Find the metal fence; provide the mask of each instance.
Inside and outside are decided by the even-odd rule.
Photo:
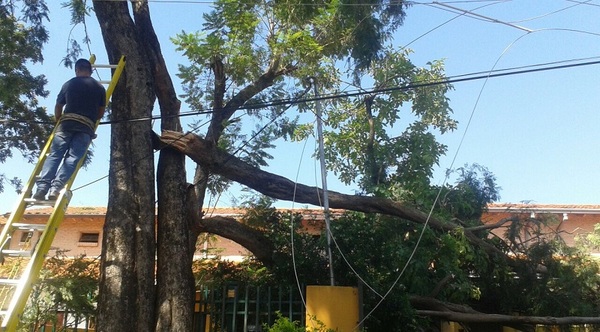
[[[275,287],[228,284],[219,288],[208,288],[204,287],[197,291],[195,304],[194,327],[194,332],[256,332],[263,331],[263,326],[273,324],[278,317],[277,313],[293,321],[297,321],[304,326],[305,320],[305,307],[303,303],[304,290],[300,293],[297,287],[287,286]]]
[[[95,320],[93,315],[83,315],[79,313],[75,314],[68,311],[60,311],[56,313],[56,320],[52,322],[49,322],[41,326],[37,331],[44,332],[95,332]]]
[[[297,287],[289,286],[281,286],[277,287],[244,285],[235,283],[230,283],[220,287],[210,287],[202,286],[196,291],[193,326],[193,332],[263,332],[265,325],[270,326],[276,321],[279,315],[298,322],[304,327],[305,321],[305,307],[302,300],[305,296],[304,287],[301,294]],[[57,332],[61,331],[76,332],[95,332],[95,320],[92,315],[86,316],[65,311],[57,311],[55,321],[46,323],[36,330],[42,332]]]

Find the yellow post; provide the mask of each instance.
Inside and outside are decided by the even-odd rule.
[[[460,325],[458,323],[450,321],[442,321],[441,324],[441,332],[459,332]]]
[[[359,309],[358,305],[359,301],[358,292],[357,288],[353,287],[329,286],[307,286],[306,293],[306,326],[308,330],[320,327],[320,323],[330,329],[340,332],[351,332],[358,331],[359,315]]]

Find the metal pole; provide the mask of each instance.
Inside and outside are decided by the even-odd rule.
[[[335,285],[332,260],[330,228],[330,220],[329,205],[327,183],[327,174],[324,153],[324,145],[322,125],[322,113],[320,99],[318,101],[319,95],[315,78],[311,78],[314,89],[315,97],[317,99],[315,103],[316,107],[317,121],[317,129],[319,145],[319,154],[320,162],[323,193],[323,202],[325,223],[326,227],[327,249],[329,263],[330,277],[330,281],[331,287]]]

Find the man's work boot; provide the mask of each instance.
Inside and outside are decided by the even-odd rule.
[[[32,197],[34,200],[41,201],[45,200],[46,193],[44,191],[38,190],[37,190]]]

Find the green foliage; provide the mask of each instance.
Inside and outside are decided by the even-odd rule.
[[[585,251],[589,251],[596,250],[600,249],[600,223],[594,224],[594,230],[591,232],[584,235],[580,235],[576,237],[576,241],[579,246]]]
[[[402,219],[383,215],[348,212],[331,220],[331,230],[334,237],[333,263],[336,285],[355,286],[362,283],[364,312],[377,308],[364,323],[367,330],[382,331],[420,331],[426,326],[437,323],[416,315],[409,297],[413,295],[434,298],[440,301],[464,305],[481,312],[541,316],[596,316],[600,311],[599,285],[600,281],[600,266],[587,253],[586,248],[578,249],[566,247],[554,229],[557,225],[556,220],[545,215],[532,219],[510,218],[507,228],[512,234],[505,235],[503,242],[484,229],[473,233],[483,241],[510,255],[500,256],[491,254],[482,247],[474,245],[462,229],[447,232],[421,227]],[[293,252],[297,261],[293,265],[290,241],[292,227],[285,221],[284,214],[271,207],[269,199],[260,199],[252,203],[244,220],[248,224],[267,232],[278,250],[275,255],[281,258],[273,269],[267,270],[272,279],[287,282],[290,275],[297,274],[300,282],[328,284],[328,270],[324,254],[327,244],[323,235],[316,241],[309,241],[304,245],[295,245]],[[483,226],[480,219],[484,207],[497,197],[499,189],[491,172],[479,165],[466,165],[452,172],[457,175],[456,184],[442,188],[444,197],[438,217],[457,220],[467,227]],[[592,234],[587,238],[586,247],[597,245],[597,235]],[[302,237],[301,230],[294,227],[294,239]],[[305,220],[303,225],[310,225],[310,221]]]
[[[322,284],[327,283],[327,263],[322,238],[303,231],[305,225],[316,222],[309,220],[302,220],[300,212],[283,212],[274,208],[270,205],[273,201],[261,200],[248,202],[246,206],[247,210],[242,222],[260,230],[277,249],[273,254],[274,265],[269,271],[273,279],[279,283],[295,284],[297,280],[303,284]]]
[[[39,63],[43,62],[42,45],[48,41],[48,34],[44,26],[44,20],[48,19],[47,14],[48,8],[43,0],[35,1],[20,1],[0,3],[0,56],[2,60],[0,64],[0,118],[7,120],[0,122],[0,163],[4,163],[7,159],[12,157],[12,151],[17,150],[30,161],[34,159],[48,136],[52,121],[43,108],[39,106],[38,98],[47,96],[48,92],[44,89],[47,81],[43,75],[34,76],[26,66],[31,63]]]
[[[277,318],[274,324],[270,327],[266,327],[266,332],[304,332],[307,330],[300,326],[298,322],[294,322],[290,321],[287,317],[283,317],[280,312],[277,312]]]
[[[386,49],[381,59],[373,62],[370,73],[376,89],[386,92],[374,93],[363,99],[344,101],[339,107],[328,110],[327,121],[332,127],[325,135],[328,146],[326,154],[327,164],[342,181],[347,184],[357,183],[365,193],[405,200],[407,194],[420,192],[427,190],[434,166],[438,164],[439,157],[446,152],[446,147],[438,142],[431,130],[437,128],[441,134],[456,128],[456,122],[450,118],[450,109],[445,94],[451,87],[445,84],[415,88],[409,87],[427,82],[438,82],[444,80],[443,69],[441,62],[432,63],[429,69],[415,67],[408,58],[409,52],[398,52],[392,49]],[[412,104],[411,108],[402,113],[404,104]],[[402,192],[394,192],[393,187],[402,188]],[[402,121],[403,126],[397,128]]]
[[[4,191],[4,183],[6,182],[14,188],[16,192],[20,193],[23,187],[23,185],[22,180],[16,177],[11,178],[7,178],[4,174],[0,174],[0,193]]]
[[[440,215],[451,218],[455,218],[463,222],[467,223],[471,222],[480,223],[480,219],[487,205],[500,199],[499,193],[501,188],[496,185],[496,178],[486,167],[476,164],[469,165],[467,164],[455,170],[449,170],[448,175],[456,174],[458,177],[454,185],[443,188],[439,203],[441,210]]]
[[[306,138],[313,126],[283,117],[284,106],[278,105],[265,107],[273,100],[292,100],[312,80],[323,94],[341,95],[335,99],[323,101],[324,119],[332,128],[325,133],[328,166],[346,183],[357,182],[365,193],[390,197],[392,184],[403,189],[393,198],[400,198],[404,192],[412,193],[427,188],[432,169],[446,150],[445,146],[437,142],[431,128],[443,133],[456,128],[445,94],[452,86],[429,83],[444,81],[443,64],[438,61],[430,63],[428,68],[417,68],[408,59],[409,52],[383,46],[391,33],[401,25],[406,5],[402,0],[391,3],[376,1],[356,6],[346,1],[330,1],[307,5],[294,0],[266,2],[216,1],[213,11],[205,15],[204,31],[191,33],[183,31],[172,40],[190,61],[191,65],[181,66],[179,75],[183,80],[186,101],[196,110],[213,109],[212,118],[221,120],[219,114],[243,109],[235,103],[237,97],[250,97],[242,108],[259,122],[249,140],[239,133],[249,132],[237,121],[223,120],[227,150],[240,153],[242,159],[256,166],[266,166],[271,156],[265,151],[274,147],[273,142],[280,138],[297,140]],[[369,111],[362,98],[343,98],[345,75],[339,71],[339,59],[355,65],[351,71],[355,76],[355,81],[372,81],[376,89],[385,91],[368,96]],[[299,112],[312,111],[313,103],[295,104]],[[242,142],[243,149],[232,149],[234,142]],[[401,120],[405,131],[394,128]],[[403,104],[410,107],[402,117]],[[249,141],[256,141],[260,144],[251,145]],[[403,86],[407,89],[388,89]]]
[[[85,32],[82,42],[88,46],[88,50],[90,54],[93,53],[89,49],[90,41],[87,33],[86,18],[93,11],[92,7],[88,6],[86,0],[69,0],[61,3],[62,7],[70,11],[71,17],[70,23],[72,26],[83,25]],[[62,60],[65,67],[72,68],[77,59],[80,57],[83,52],[82,48],[79,42],[70,35],[67,44],[69,45],[67,48],[66,53]]]
[[[35,330],[49,323],[55,323],[57,318],[57,310],[67,312],[72,316],[91,317],[95,312],[95,307],[99,278],[99,261],[82,256],[74,258],[68,258],[58,251],[57,254],[47,260],[40,274],[40,278],[33,288],[27,305],[20,322],[20,330],[27,331]],[[66,326],[63,328],[72,328],[72,326]]]
[[[409,331],[427,323],[414,315],[414,310],[409,302],[409,295],[434,296],[439,299],[458,302],[470,300],[478,296],[478,290],[469,277],[469,266],[473,266],[478,259],[477,251],[459,234],[438,234],[429,228],[425,229],[421,238],[421,229],[415,227],[412,223],[399,219],[374,214],[348,213],[332,222],[332,229],[339,251],[334,251],[334,261],[336,280],[340,285],[355,285],[359,282],[356,275],[361,276],[364,290],[365,313],[371,311],[388,289],[392,290],[381,305],[365,323],[368,329],[380,331]],[[453,279],[449,286],[435,291],[435,286],[450,277]],[[419,242],[419,250],[417,255],[412,255],[412,251]],[[401,272],[403,276],[397,284],[397,279]]]
[[[320,321],[313,317],[311,317],[313,321],[311,325],[315,325],[317,327],[312,327],[306,328],[302,327],[298,322],[294,322],[290,321],[287,317],[282,316],[280,312],[277,312],[277,318],[273,325],[269,327],[267,326],[264,327],[267,332],[336,332],[335,330],[327,328],[324,323]]]
[[[45,27],[45,23],[48,19],[48,8],[44,0],[28,0],[0,2],[0,56],[3,60],[0,66],[0,116],[4,121],[0,122],[0,163],[4,163],[9,158],[13,158],[13,151],[18,151],[30,162],[37,160],[39,152],[46,142],[55,121],[46,112],[45,108],[39,106],[39,98],[48,97],[48,91],[44,89],[48,81],[44,75],[33,75],[26,66],[43,62],[43,46],[48,40],[48,32]],[[61,4],[65,8],[71,11],[71,25],[81,24],[85,27],[85,18],[91,11],[85,0],[70,0]],[[71,67],[82,52],[81,45],[71,37],[68,42],[67,55],[62,59],[66,67]],[[10,179],[10,183],[19,194],[22,188],[19,179]],[[4,185],[7,180],[5,174],[0,174],[0,192],[4,191]],[[84,161],[85,168],[94,153],[90,149]],[[89,45],[89,40],[86,32],[83,42]]]
[[[224,285],[228,282],[234,282],[245,283],[255,285],[270,285],[275,284],[272,273],[259,263],[251,259],[238,263],[211,258],[207,258],[194,261],[192,267],[197,285],[201,285],[209,287],[219,287]]]
[[[377,308],[365,323],[366,329],[376,331],[418,331],[433,323],[415,314],[410,295],[419,295],[468,306],[480,311],[510,314],[518,312],[534,315],[598,315],[600,306],[596,295],[598,265],[582,253],[566,248],[556,235],[546,231],[552,220],[512,218],[507,225],[507,237],[500,239],[484,227],[480,219],[486,205],[498,199],[500,191],[493,173],[475,163],[451,171],[457,178],[454,184],[437,187],[430,185],[433,169],[447,149],[435,137],[458,128],[446,95],[453,87],[445,82],[443,61],[433,61],[420,69],[409,60],[410,51],[386,47],[386,39],[403,21],[406,4],[402,2],[362,1],[360,7],[347,0],[319,2],[309,6],[296,0],[277,0],[272,2],[220,0],[216,2],[201,33],[182,32],[172,40],[191,62],[188,66],[180,66],[186,101],[198,111],[210,110],[212,137],[219,137],[218,147],[237,154],[249,164],[259,167],[266,166],[271,156],[266,152],[278,138],[300,140],[311,135],[313,116],[303,124],[299,118],[284,119],[285,106],[270,101],[291,100],[315,82],[321,94],[340,97],[322,101],[327,165],[346,184],[359,184],[362,194],[393,199],[425,211],[433,208],[435,221],[464,227],[445,232],[398,218],[374,214],[347,213],[331,222],[335,245],[333,267],[338,285],[356,286],[359,275],[365,284],[365,312]],[[277,211],[269,199],[260,198],[247,203],[248,212],[242,222],[262,231],[277,249],[273,268],[266,270],[251,260],[240,265],[240,270],[222,263],[203,278],[214,280],[230,277],[255,282],[329,284],[326,236],[317,237],[300,231],[313,221],[301,219],[299,214]],[[364,81],[373,85],[372,93],[361,97],[345,97],[342,92],[349,87],[348,78],[360,89]],[[294,105],[299,113],[312,111],[313,102]],[[281,328],[298,329],[292,322],[281,322]],[[349,65],[346,74],[340,71],[340,63],[345,61]],[[589,237],[588,245],[599,245],[598,237]],[[233,114],[243,110],[246,116],[244,122]]]

